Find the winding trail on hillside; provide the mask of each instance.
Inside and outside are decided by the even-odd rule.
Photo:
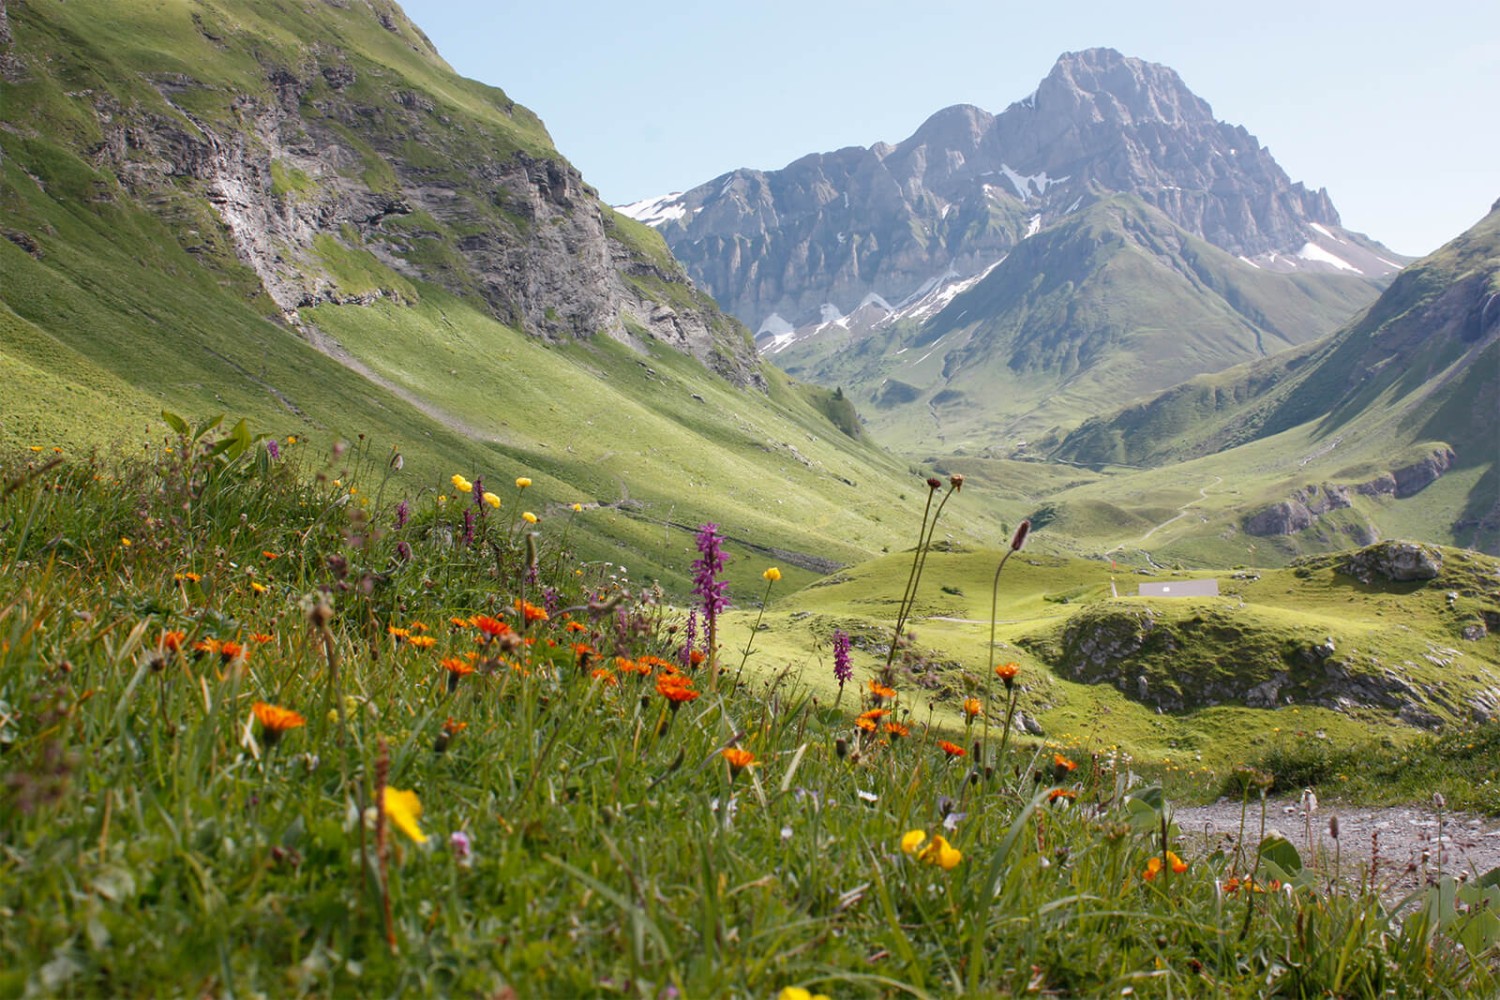
[[[1223,482],[1223,476],[1214,475],[1212,483],[1199,488],[1199,500],[1191,500],[1177,508],[1178,513],[1172,517],[1151,527],[1133,543],[1138,546],[1148,540],[1155,532],[1184,517],[1200,503],[1208,498],[1210,490]],[[1121,542],[1105,551],[1104,555],[1109,556],[1126,548],[1129,543]],[[1154,562],[1149,552],[1144,549],[1139,549],[1147,558],[1148,563],[1155,568],[1163,568]]]

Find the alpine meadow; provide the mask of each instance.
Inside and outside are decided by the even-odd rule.
[[[780,170],[738,169],[677,193],[613,208],[557,148],[537,111],[456,72],[393,0],[0,0],[0,996],[843,998],[1065,996],[1500,996],[1500,204],[1433,254],[1413,260],[1343,225],[1330,192],[1294,182],[1246,127],[1221,121],[1172,69],[1103,47],[1063,53],[1034,92],[995,113],[965,104],[937,110],[906,139],[805,155]]]

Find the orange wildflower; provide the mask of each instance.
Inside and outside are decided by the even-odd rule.
[[[982,714],[982,707],[978,698],[971,697],[964,700],[962,707],[966,715],[970,720]]]
[[[249,638],[256,643],[263,644],[273,642],[275,638],[274,635],[263,633],[252,633]]]
[[[856,727],[868,732],[875,732],[877,728],[877,723],[873,720],[860,716],[853,721]]]
[[[1153,856],[1148,859],[1146,868],[1141,875],[1147,881],[1153,881],[1163,868],[1163,862],[1161,856]],[[1167,864],[1174,874],[1184,874],[1188,869],[1188,865],[1172,851],[1166,851]]]
[[[574,621],[569,621],[565,627],[568,632],[583,632],[587,631],[587,626],[580,622]]]
[[[899,723],[893,722],[887,722],[884,727],[884,731],[893,738],[901,738],[909,736],[909,728]]]
[[[268,550],[263,550],[262,553],[263,558],[267,560],[274,560],[280,557],[278,553]]]
[[[304,726],[305,718],[297,712],[263,702],[256,702],[252,707],[252,711],[262,727],[263,737],[268,746],[272,745],[288,730]]]
[[[176,652],[181,650],[182,644],[186,637],[185,631],[166,631],[161,634],[159,641],[159,647],[165,650]]]
[[[490,616],[479,615],[469,620],[469,624],[478,629],[486,640],[497,638],[511,631],[509,624]]]
[[[1049,803],[1054,803],[1060,800],[1073,800],[1077,798],[1077,792],[1072,790],[1060,788],[1054,788],[1048,794],[1048,799]]]
[[[675,712],[682,703],[689,702],[700,697],[700,693],[691,688],[691,680],[686,678],[673,678],[665,676],[659,677],[656,685],[658,693],[667,699]]]
[[[247,660],[250,652],[240,643],[233,641],[226,640],[220,643],[218,651],[223,663],[228,664],[236,660]]]
[[[1011,688],[1020,669],[1020,665],[1015,662],[1008,662],[996,666],[994,669],[995,673],[1004,683],[1007,689]]]
[[[756,759],[752,752],[736,747],[722,749],[721,754],[728,763],[731,769],[731,776],[736,775],[746,768],[755,765]]]
[[[437,640],[433,637],[429,636],[418,635],[412,636],[406,641],[413,647],[420,650],[432,649],[436,644]]]
[[[951,759],[966,756],[967,752],[964,748],[949,741],[944,740],[938,742],[937,746]]]
[[[549,614],[545,609],[524,601],[517,599],[513,605],[523,616],[526,623],[549,620]]]
[[[387,627],[388,634],[399,642],[410,637],[410,631],[405,628],[392,625]]]
[[[591,677],[602,682],[605,686],[613,686],[618,684],[618,679],[612,671],[604,668],[596,668],[591,671]]]
[[[472,662],[457,657],[449,657],[441,659],[440,664],[448,673],[447,689],[450,693],[454,692],[463,677],[475,672],[475,668]]]
[[[1053,764],[1055,772],[1060,777],[1070,773],[1078,767],[1077,763],[1060,754],[1054,754]]]
[[[869,681],[869,686],[872,696],[878,704],[882,699],[895,699],[898,693],[892,688],[881,684],[876,680],[873,679]]]

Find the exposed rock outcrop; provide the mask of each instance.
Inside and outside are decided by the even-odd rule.
[[[1443,721],[1438,709],[1448,711],[1440,692],[1429,690],[1394,668],[1340,658],[1332,641],[1321,637],[1293,634],[1242,621],[1227,609],[1197,609],[1186,615],[1165,614],[1150,607],[1109,604],[1080,611],[1052,637],[1022,641],[1064,678],[1088,684],[1108,684],[1130,699],[1165,712],[1180,712],[1229,703],[1268,709],[1291,703],[1317,705],[1341,711],[1366,707],[1389,710],[1411,724],[1433,729]]]
[[[764,384],[747,333],[697,291],[666,252],[653,254],[617,229],[617,218],[565,159],[540,140],[517,143],[490,120],[409,85],[380,66],[366,67],[356,55],[320,45],[296,67],[266,64],[266,91],[234,97],[228,117],[197,112],[200,82],[176,72],[152,78],[166,106],[123,105],[106,90],[92,95],[103,136],[92,158],[144,201],[182,213],[184,196],[207,200],[236,256],[252,269],[289,323],[297,324],[297,310],[322,303],[366,302],[405,294],[395,281],[368,288],[382,268],[361,266],[363,259],[460,294],[478,293],[498,320],[548,339],[610,336],[629,343],[646,336],[668,343],[740,385]],[[518,119],[529,114],[498,99],[495,111]]]
[[[1367,584],[1379,577],[1391,582],[1408,582],[1434,579],[1441,574],[1443,565],[1442,554],[1435,549],[1413,542],[1392,540],[1368,547],[1351,554],[1340,567],[1340,571]]]

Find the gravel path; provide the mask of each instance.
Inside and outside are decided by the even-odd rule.
[[[1352,807],[1329,803],[1315,804],[1309,825],[1309,813],[1298,800],[1270,799],[1266,811],[1266,832],[1278,831],[1296,846],[1306,865],[1315,854],[1315,868],[1332,877],[1336,850],[1343,879],[1361,879],[1370,873],[1373,845],[1379,844],[1374,880],[1384,897],[1395,902],[1442,873],[1471,878],[1500,867],[1500,819],[1443,811],[1439,830],[1439,813],[1431,807]],[[1223,798],[1212,805],[1176,808],[1174,814],[1188,849],[1209,853],[1219,847],[1232,852],[1241,825],[1241,803]],[[1259,833],[1260,803],[1253,799],[1245,814],[1244,837],[1252,844]],[[1341,834],[1337,844],[1329,833],[1329,818],[1337,815]]]

